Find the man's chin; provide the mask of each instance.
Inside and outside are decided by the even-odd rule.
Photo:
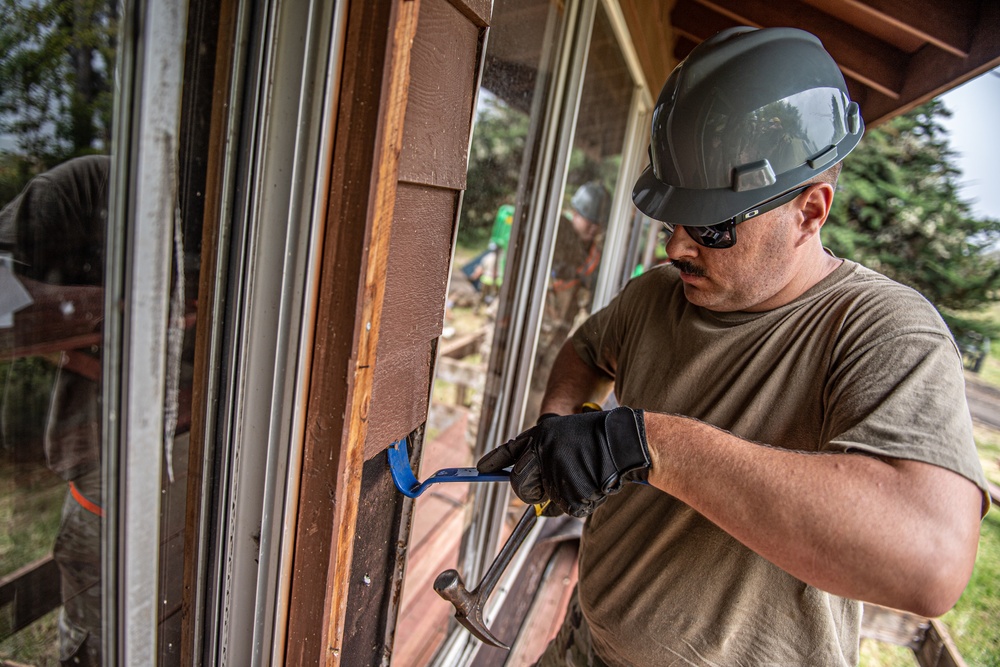
[[[684,294],[690,304],[716,312],[731,312],[739,309],[726,304],[724,298],[717,294],[712,293],[705,285],[696,285],[686,282],[683,284]]]

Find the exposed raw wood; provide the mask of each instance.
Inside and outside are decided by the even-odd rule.
[[[399,180],[459,190],[465,188],[470,133],[480,30],[446,0],[421,0],[427,5],[421,13],[421,34],[427,37],[417,39],[413,46],[412,82],[406,114],[406,132],[399,164]]]
[[[377,171],[373,184],[373,199],[370,205],[371,226],[364,266],[364,280],[358,302],[359,315],[355,323],[355,362],[350,370],[348,414],[338,473],[334,542],[325,607],[327,615],[324,664],[331,666],[340,664],[361,482],[372,385],[381,320],[386,270],[398,175],[399,157],[402,147],[403,125],[408,95],[410,56],[418,20],[420,0],[394,3],[391,22],[392,36],[388,49],[386,80],[380,105],[383,115],[378,131],[375,166]]]

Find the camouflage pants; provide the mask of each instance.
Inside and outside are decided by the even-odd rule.
[[[550,642],[545,651],[536,663],[534,667],[608,667],[604,661],[596,654],[593,648],[589,628],[580,608],[576,591],[574,591],[568,606],[563,624],[555,638]]]
[[[64,503],[60,528],[53,551],[54,558],[60,569],[63,607],[59,619],[59,645],[60,659],[65,665],[101,665],[101,518],[84,508],[68,491]],[[73,480],[77,488],[87,499],[99,504],[101,500],[100,471],[96,470]]]

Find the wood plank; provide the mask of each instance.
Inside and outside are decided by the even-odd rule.
[[[529,667],[535,663],[544,651],[550,641],[555,638],[561,626],[568,604],[577,581],[577,570],[578,542],[566,542],[559,544],[551,558],[531,607],[522,625],[521,630],[504,667]]]
[[[920,667],[967,667],[966,663],[962,658],[942,622],[937,619],[931,619],[929,628],[922,646],[915,653]]]
[[[818,37],[845,74],[894,99],[900,95],[908,56],[894,47],[831,16],[799,2],[792,14],[788,2],[779,5],[761,0],[698,0],[699,3],[740,23],[761,27],[789,25],[789,16],[794,16],[793,26],[807,31]]]
[[[465,188],[468,150],[471,130],[480,30],[446,0],[422,0],[425,6],[421,11],[421,28],[413,45],[413,77],[406,116],[406,136],[399,162],[399,178],[403,181],[459,190]]]
[[[384,267],[385,217],[396,181],[395,165],[405,92],[405,75],[400,70],[407,54],[418,3],[373,3],[350,2],[345,40],[345,59],[337,118],[322,263],[303,456],[286,645],[286,665],[338,664],[340,656],[354,526],[363,465],[363,432],[368,417],[359,418],[370,389],[372,330],[377,334],[377,322],[370,319],[381,306],[381,289],[369,279]]]
[[[4,633],[0,635],[0,641],[7,638],[61,605],[61,575],[58,567],[51,555],[24,566],[0,579],[0,609],[9,620],[9,624],[4,624]]]
[[[929,624],[927,619],[911,613],[899,611],[866,602],[863,607],[863,617],[861,633],[860,637],[916,649],[922,643]]]
[[[350,370],[348,410],[344,447],[339,458],[337,493],[339,500],[335,508],[334,560],[330,564],[331,580],[327,589],[325,608],[327,612],[325,665],[340,665],[344,637],[352,560],[355,547],[355,535],[374,368],[380,331],[386,271],[402,146],[404,119],[408,99],[410,59],[422,0],[411,0],[393,4],[391,26],[392,31],[386,73],[387,79],[379,107],[384,115],[378,129],[375,164],[377,173],[372,184],[374,197],[370,205],[370,232],[364,262],[364,279],[359,298],[359,315],[355,328],[355,362]]]
[[[978,17],[980,3],[975,0],[950,0],[944,3],[937,0],[837,0],[842,4],[849,6],[855,12],[873,17],[908,33],[960,58],[968,57],[972,42],[973,30]]]
[[[863,111],[867,126],[874,126],[896,115],[904,113],[945,92],[1000,65],[1000,2],[982,2],[981,11],[967,58],[958,58],[931,46],[926,47],[913,56],[910,62],[899,100],[888,99],[878,96],[877,91],[872,91],[872,99]]]

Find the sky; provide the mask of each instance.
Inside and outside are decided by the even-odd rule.
[[[944,94],[940,98],[954,115],[943,123],[948,130],[951,148],[956,152],[955,165],[964,172],[959,181],[962,185],[962,198],[969,202],[976,217],[986,217],[1000,219],[1000,173],[997,159],[1000,153],[1000,68],[996,68]]]

